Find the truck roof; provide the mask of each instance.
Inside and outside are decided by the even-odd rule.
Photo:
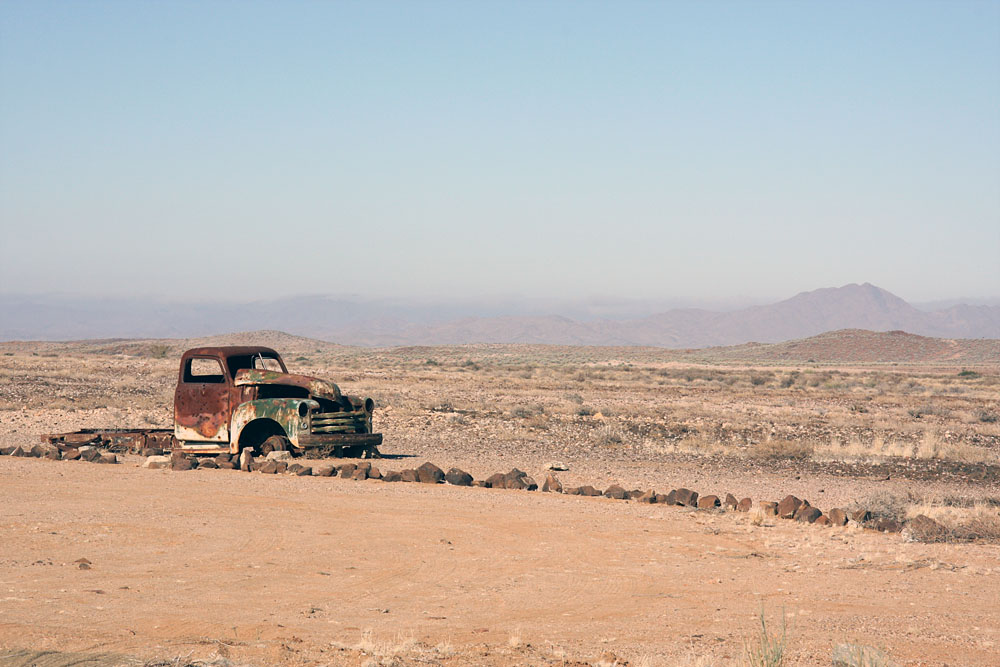
[[[183,355],[183,357],[196,356],[219,356],[226,358],[233,356],[251,355],[259,353],[281,357],[278,353],[271,348],[262,346],[209,346],[189,349]]]

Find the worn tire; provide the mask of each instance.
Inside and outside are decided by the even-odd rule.
[[[257,447],[259,455],[266,457],[271,451],[292,450],[291,444],[287,437],[282,435],[275,435],[268,438]]]

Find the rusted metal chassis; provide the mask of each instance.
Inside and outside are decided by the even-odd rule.
[[[139,453],[147,449],[158,449],[163,450],[182,449],[170,429],[131,430],[109,429],[85,429],[80,431],[64,433],[40,434],[41,441],[54,444],[64,451],[87,445],[100,447],[110,451]],[[382,434],[360,433],[342,433],[332,437],[321,435],[303,434],[299,436],[299,441],[306,450],[306,456],[342,456],[346,448],[361,448],[369,452],[382,443]],[[187,452],[199,453],[199,448],[182,448]],[[217,453],[219,448],[212,446],[205,453]]]

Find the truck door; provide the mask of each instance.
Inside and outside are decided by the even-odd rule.
[[[177,440],[193,442],[212,442],[229,443],[230,396],[230,386],[225,370],[217,357],[196,357],[185,359],[175,394],[175,436]]]

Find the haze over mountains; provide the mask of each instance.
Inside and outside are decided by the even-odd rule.
[[[1000,306],[959,304],[925,311],[878,287],[865,283],[805,292],[777,303],[724,311],[689,308],[677,308],[642,317],[585,319],[577,317],[525,313],[525,308],[510,307],[518,315],[466,315],[468,308],[460,305],[412,305],[322,296],[307,296],[251,303],[186,304],[124,299],[107,300],[58,297],[0,296],[0,340],[68,340],[90,338],[178,338],[260,329],[274,329],[344,344],[378,346],[483,343],[537,343],[571,345],[639,345],[675,348],[696,348],[757,342],[769,343],[802,338],[838,329],[895,330],[941,338],[1000,338]]]

